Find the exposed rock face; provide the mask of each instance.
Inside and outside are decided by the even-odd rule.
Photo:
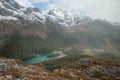
[[[98,59],[87,58],[83,58],[79,60],[72,64],[67,64],[69,65],[65,66],[65,69],[71,68],[69,69],[75,69],[79,70],[83,73],[91,80],[98,80],[96,79],[103,80],[115,80],[113,79],[118,80],[120,79],[119,75],[120,77],[119,73],[120,75],[120,64],[118,63],[119,64],[113,63],[109,61]]]
[[[81,65],[87,66],[88,65],[93,63],[93,59],[89,58],[85,58],[78,60],[76,63],[76,64]]]
[[[24,64],[21,60],[11,59],[0,59],[0,72],[1,70],[0,74],[0,78],[1,80],[8,79],[6,80],[10,79],[4,76],[8,75],[12,77],[11,78],[10,80],[14,80],[18,79],[22,80],[27,78],[27,80],[31,79],[32,80],[49,80],[47,79],[52,80],[67,80],[65,78],[59,77],[50,76],[50,74],[49,76],[50,72],[46,70],[44,66],[41,64],[34,66],[36,65],[28,65]]]

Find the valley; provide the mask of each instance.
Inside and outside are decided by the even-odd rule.
[[[23,6],[15,0],[0,0],[0,80],[120,80],[120,27],[120,23],[113,23],[108,20],[105,20],[101,18],[95,18],[90,16],[86,13],[83,14],[82,12],[78,10],[75,15],[74,11],[69,11],[59,8],[51,9],[47,10],[43,10],[33,6],[25,7]]]

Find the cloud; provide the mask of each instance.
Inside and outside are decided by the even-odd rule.
[[[120,0],[15,0],[19,2],[19,4],[20,4],[25,7],[31,6],[33,4],[45,4],[47,8],[47,9],[60,8],[67,10],[78,11],[84,12],[94,17],[95,18],[100,18],[105,19],[112,22],[120,22]]]
[[[17,3],[24,7],[29,7],[34,5],[32,4],[39,4],[40,3],[45,4],[50,2],[50,0],[15,0]]]
[[[31,2],[36,3],[49,3],[51,1],[49,0],[30,0]]]
[[[50,3],[46,6],[48,6],[48,9],[56,8],[56,7],[68,10],[72,10],[76,11],[78,10],[84,12],[84,11],[88,13],[92,16],[96,18],[100,18],[105,19],[112,22],[117,22],[119,21],[120,23],[120,9],[119,11],[120,5],[120,0],[52,0],[52,3]]]
[[[24,7],[28,7],[32,6],[32,2],[31,4],[30,0],[15,0],[17,3]]]

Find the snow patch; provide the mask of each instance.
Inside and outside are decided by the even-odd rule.
[[[59,22],[58,21],[59,24],[64,26],[68,26],[68,24],[64,22],[63,23]]]
[[[17,18],[16,17],[8,16],[1,16],[0,14],[0,20],[17,20]]]
[[[2,3],[0,1],[0,6],[2,6]]]
[[[58,9],[59,10],[54,10],[54,13],[56,16],[64,18],[65,16],[63,11]]]
[[[4,7],[1,1],[0,3],[0,7],[3,8]]]
[[[38,16],[40,21],[45,22],[46,19],[44,14],[39,12],[33,12],[34,15]]]

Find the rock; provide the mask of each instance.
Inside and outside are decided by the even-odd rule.
[[[80,65],[82,65],[86,66],[93,63],[93,59],[89,58],[83,58],[79,60],[75,63],[77,64]]]
[[[95,62],[94,59],[90,58],[83,58],[75,62],[75,64],[71,64],[71,66],[74,65],[73,67],[67,67],[59,69],[54,69],[56,70],[52,71],[51,72],[46,69],[44,65],[40,64],[36,65],[30,65],[24,64],[21,60],[15,59],[0,59],[0,79],[5,79],[4,76],[7,75],[8,75],[7,78],[12,78],[11,77],[11,75],[13,79],[11,80],[18,80],[16,79],[23,80],[23,79],[30,80],[105,80],[103,79],[108,80],[118,80],[120,79],[119,75],[120,73],[120,69],[119,65],[117,66],[113,64],[108,64],[107,66],[105,65],[101,64],[104,62],[106,63],[106,61],[102,61],[101,60],[99,64],[93,63]],[[86,66],[86,68],[81,68],[81,64],[82,65]],[[109,68],[105,68],[108,66],[112,66]],[[89,65],[90,63],[91,65],[91,66]],[[99,63],[99,60],[98,61]],[[76,67],[77,66],[79,67]],[[9,76],[10,74],[10,77]]]

